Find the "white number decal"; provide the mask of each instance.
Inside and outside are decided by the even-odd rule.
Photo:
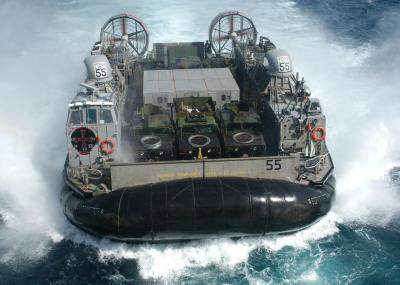
[[[287,72],[291,71],[291,69],[290,60],[288,56],[278,56],[277,59],[279,66],[279,71],[282,72]]]
[[[98,63],[94,63],[95,77],[98,78],[103,78],[107,77],[107,67],[106,63],[102,62],[96,62]]]

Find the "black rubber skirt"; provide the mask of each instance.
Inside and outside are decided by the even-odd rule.
[[[132,242],[150,242],[179,241],[221,237],[228,237],[235,238],[247,236],[255,236],[273,233],[286,233],[300,230],[314,223],[329,212],[334,198],[335,186],[335,179],[332,175],[323,185],[307,186],[282,181],[236,178],[203,178],[189,179],[125,188],[91,198],[81,198],[65,185],[61,193],[61,202],[66,216],[73,224],[86,231],[99,236],[111,239]]]

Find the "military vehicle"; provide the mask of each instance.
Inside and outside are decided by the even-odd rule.
[[[293,72],[292,60],[287,52],[278,48],[266,37],[259,36],[252,20],[236,11],[219,13],[211,22],[208,41],[204,42],[182,43],[153,43],[153,51],[148,51],[149,35],[146,25],[137,17],[129,14],[121,14],[111,17],[101,29],[99,41],[95,43],[89,56],[84,60],[88,75],[69,106],[66,135],[68,152],[64,168],[65,186],[61,193],[61,203],[66,217],[77,226],[90,233],[116,240],[134,242],[160,242],[189,240],[216,237],[240,237],[292,232],[300,230],[316,222],[330,210],[335,191],[334,167],[326,142],[326,120],[319,101],[313,97],[303,78]],[[229,148],[230,123],[234,123],[233,132],[240,128],[241,134],[232,134],[240,144],[257,146],[257,151],[236,157],[230,149],[222,151],[220,143]],[[164,139],[158,129],[171,130],[168,119],[174,129],[177,156],[165,157],[160,152],[171,148],[171,143],[164,149]],[[265,154],[258,153],[258,144],[264,149],[260,133],[265,143]],[[222,129],[218,127],[215,113],[220,113]],[[230,111],[235,115],[227,118]]]
[[[151,105],[145,105],[142,109],[141,115],[142,119],[142,124],[137,124],[138,120],[134,121],[137,123],[133,127],[133,150],[135,154],[135,161],[154,161],[171,160],[175,158],[176,147],[175,140],[175,132],[168,112],[162,111],[159,107]]]
[[[173,117],[176,123],[176,127],[179,153],[179,157],[182,159],[189,159],[196,158],[200,159],[205,158],[217,158],[221,157],[221,148],[219,128],[216,122],[212,98],[210,97],[188,97],[174,99],[173,112]]]
[[[240,104],[237,102],[232,102],[232,103],[224,105],[218,114],[219,119],[223,136],[224,150],[225,157],[243,157],[262,156],[266,154],[266,146],[263,135],[263,130],[260,117],[254,110],[250,110],[247,104]]]

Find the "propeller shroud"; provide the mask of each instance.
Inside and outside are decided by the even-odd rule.
[[[216,54],[225,54],[233,52],[233,43],[232,38],[235,37],[236,42],[240,44],[248,44],[249,40],[256,42],[257,38],[257,31],[251,19],[243,15],[237,11],[226,11],[217,15],[212,21],[210,25],[209,32],[209,40],[212,48]]]
[[[149,42],[149,34],[146,26],[142,20],[136,16],[130,14],[122,13],[124,14],[119,14],[112,17],[104,24],[101,30],[100,37],[101,42],[106,48],[110,45],[120,46],[120,45],[124,44],[126,49],[129,54],[136,56],[140,56],[144,55],[147,50]]]

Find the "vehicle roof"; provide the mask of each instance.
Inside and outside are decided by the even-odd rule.
[[[216,122],[213,113],[209,112],[193,113],[189,113],[184,112],[177,114],[176,119],[176,120],[179,127],[182,127],[186,125],[216,125]],[[201,116],[203,117],[201,121],[199,120],[194,120],[192,121],[188,120],[188,119],[190,115],[194,115]]]
[[[205,111],[209,112],[213,111],[212,104],[212,98],[210,97],[186,97],[182,98],[175,98],[173,102],[174,102],[176,110],[179,114],[180,112],[187,113],[191,111],[189,111],[190,107],[204,107],[204,110],[201,110],[201,112],[205,112]]]
[[[154,114],[156,115],[152,115],[148,116],[148,122],[147,127],[152,128],[166,127],[170,127],[171,126],[171,122],[169,116],[166,114]]]
[[[233,122],[236,123],[260,123],[260,121],[259,117],[252,115],[248,112],[241,111],[241,112],[235,114],[234,119],[233,117]]]

